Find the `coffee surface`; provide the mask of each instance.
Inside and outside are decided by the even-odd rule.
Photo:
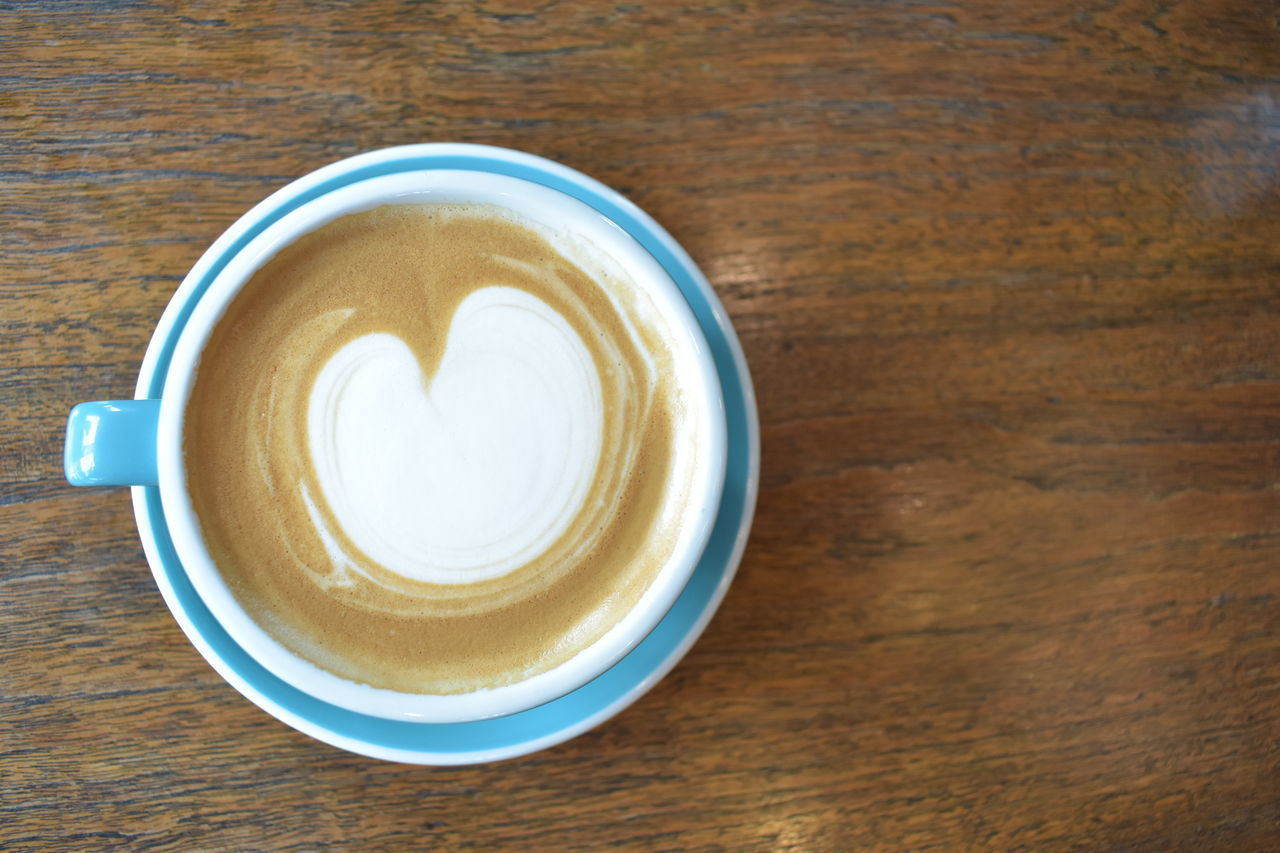
[[[693,479],[684,401],[673,367],[670,335],[648,297],[618,269],[608,269],[499,207],[435,204],[386,206],[338,219],[288,245],[254,274],[216,325],[200,358],[185,420],[184,449],[188,488],[209,554],[240,605],[258,625],[294,653],[348,680],[406,692],[449,694],[510,684],[551,669],[596,642],[632,608],[670,557]]]

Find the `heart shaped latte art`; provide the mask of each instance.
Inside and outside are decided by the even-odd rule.
[[[311,459],[320,489],[336,523],[353,545],[384,568],[409,579],[436,584],[472,583],[504,575],[546,551],[580,512],[599,459],[604,424],[601,386],[591,354],[573,327],[549,305],[526,292],[510,287],[487,287],[471,293],[455,310],[444,352],[433,377],[424,378],[418,357],[402,339],[387,333],[366,334],[346,344],[328,360],[312,385],[307,418]]]
[[[262,267],[238,294],[203,350],[184,425],[189,490],[209,551],[244,611],[288,650],[345,678],[400,691],[448,693],[512,683],[557,666],[595,642],[631,610],[672,554],[697,462],[667,328],[645,293],[601,263],[581,262],[571,238],[556,238],[487,206],[411,205],[379,208],[341,218],[297,240]]]

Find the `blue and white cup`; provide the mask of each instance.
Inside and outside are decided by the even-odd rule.
[[[465,763],[519,755],[572,736],[629,705],[677,661],[701,631],[723,595],[741,554],[754,505],[759,443],[750,381],[735,336],[705,279],[678,245],[648,216],[611,190],[577,172],[531,155],[486,146],[430,144],[373,151],[323,168],[283,188],[250,211],[216,241],[182,283],[156,329],[144,360],[135,400],[81,404],[70,415],[65,460],[67,478],[76,485],[131,485],[143,548],[165,599],[194,645],[234,687],[277,718],[323,741],[368,756],[426,764]],[[673,556],[635,608],[598,642],[556,669],[514,685],[453,696],[398,693],[357,684],[309,665],[282,647],[248,617],[231,595],[205,548],[186,491],[181,439],[185,406],[201,349],[228,304],[253,272],[283,247],[334,218],[378,205],[419,201],[493,202],[555,229],[567,227],[623,264],[659,305],[669,323],[683,335],[681,370],[693,374],[707,428],[695,485],[696,499]]]

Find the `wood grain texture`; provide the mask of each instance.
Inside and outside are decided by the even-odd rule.
[[[1280,804],[1280,13],[1271,2],[853,0],[680,6],[662,3],[170,3],[0,2],[0,847],[7,849],[588,849],[781,851],[904,850],[1274,850]],[[760,397],[764,459],[759,515],[741,572],[720,613],[684,663],[638,704],[593,732],[537,755],[485,767],[428,769],[378,763],[325,747],[271,719],[225,685],[182,637],[146,570],[124,490],[72,490],[60,477],[65,412],[77,401],[129,397],[150,331],[184,272],[235,217],[288,180],[343,156],[386,145],[437,140],[495,143],[553,157],[617,187],[664,223],[704,268],[741,334]]]

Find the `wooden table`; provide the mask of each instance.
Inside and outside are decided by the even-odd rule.
[[[1276,849],[1280,800],[1280,34],[1274,5],[1234,2],[748,2],[722,6],[588,3],[150,4],[68,1],[4,4],[0,16],[0,483],[0,846],[9,849],[595,849],[609,844],[637,850]],[[242,699],[195,653],[165,608],[144,562],[125,490],[73,490],[62,481],[60,455],[66,412],[75,401],[129,397],[152,326],[187,268],[236,216],[288,180],[348,154],[433,139],[493,143],[552,157],[617,187],[668,227],[705,269],[742,336],[760,400],[764,456],[759,513],[739,577],[706,635],[668,679],[618,718],[560,747],[497,765],[435,769],[381,763],[337,751],[287,728]]]

